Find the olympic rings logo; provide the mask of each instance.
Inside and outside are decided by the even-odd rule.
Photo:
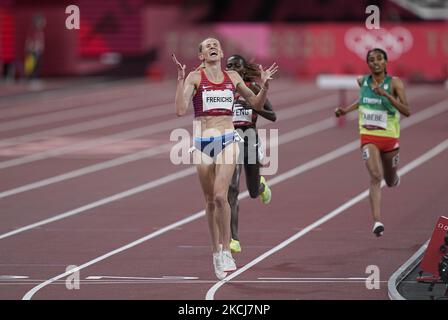
[[[396,27],[389,30],[383,28],[376,30],[367,30],[364,28],[356,27],[348,30],[345,35],[344,39],[346,47],[351,51],[357,54],[360,58],[364,60],[369,49],[380,48],[387,52],[389,60],[392,61],[396,60],[404,53],[410,50],[413,44],[413,38],[411,32],[402,27]]]

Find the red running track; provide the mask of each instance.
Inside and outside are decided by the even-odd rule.
[[[86,87],[72,88],[47,96],[24,96],[0,105],[0,215],[0,299],[254,299],[387,299],[387,278],[428,239],[438,216],[445,214],[448,203],[443,191],[448,187],[446,166],[448,150],[444,149],[406,173],[398,189],[383,189],[383,214],[386,231],[382,238],[374,238],[367,199],[363,198],[331,219],[310,229],[306,228],[366,190],[369,181],[357,144],[356,121],[349,120],[343,128],[337,127],[332,112],[338,103],[337,92],[318,90],[313,84],[276,80],[269,94],[280,120],[266,125],[268,129],[278,128],[280,137],[278,173],[267,178],[272,182],[273,200],[268,206],[257,200],[241,199],[240,218],[240,235],[243,251],[235,256],[239,269],[228,283],[218,285],[213,271],[207,226],[202,213],[203,201],[198,180],[192,167],[187,165],[176,166],[169,161],[169,133],[176,128],[191,128],[192,115],[176,119],[171,102],[175,83],[148,83],[137,81],[98,86],[97,95]],[[448,92],[441,86],[408,86],[407,91],[413,114],[410,119],[403,119],[400,168],[404,168],[448,138]],[[381,281],[380,290],[368,290],[365,284],[366,268],[371,265],[379,266]],[[66,289],[66,267],[70,265],[80,266],[80,290]],[[350,99],[356,98],[356,92],[350,92]]]

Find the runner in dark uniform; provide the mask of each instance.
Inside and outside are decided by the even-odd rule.
[[[255,198],[260,197],[263,203],[268,204],[271,200],[271,191],[262,175],[260,178],[260,162],[262,155],[261,141],[259,139],[256,128],[257,119],[259,115],[271,121],[276,121],[276,115],[272,108],[271,104],[267,99],[262,111],[257,111],[252,109],[249,103],[242,96],[236,95],[233,113],[233,123],[235,128],[243,139],[240,144],[240,160],[236,166],[234,174],[229,188],[228,197],[231,210],[231,231],[232,237],[230,247],[232,252],[241,252],[241,247],[238,234],[238,221],[239,205],[238,201],[240,177],[243,165],[246,176],[246,183],[251,198]],[[257,95],[260,90],[260,86],[255,82],[259,77],[259,67],[255,64],[249,64],[241,55],[232,55],[227,61],[226,69],[237,71],[243,79],[248,87]]]

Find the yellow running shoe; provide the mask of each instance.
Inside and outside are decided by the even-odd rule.
[[[241,250],[240,242],[237,240],[231,239],[230,246],[231,252],[234,253],[240,253],[242,249]]]
[[[267,184],[265,179],[264,176],[261,176],[260,179],[260,184],[263,184],[264,186],[264,190],[262,194],[261,192],[260,198],[261,196],[261,201],[265,204],[271,203],[270,202],[272,197],[272,193],[271,190]]]

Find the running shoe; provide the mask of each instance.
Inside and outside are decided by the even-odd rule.
[[[224,279],[227,275],[227,272],[224,271],[223,264],[223,255],[222,251],[214,253],[213,254],[213,262],[215,273],[215,274],[219,280],[220,280]]]
[[[231,239],[230,246],[231,252],[234,253],[240,253],[242,249],[241,248],[240,242],[237,240]]]
[[[224,272],[228,272],[235,271],[237,268],[235,262],[235,261],[232,256],[230,251],[222,251],[223,269]]]
[[[384,231],[384,225],[380,222],[377,221],[376,223],[375,221],[372,232],[378,237],[382,236]]]
[[[260,196],[263,203],[266,204],[270,203],[272,197],[272,193],[271,190],[267,184],[265,179],[264,176],[261,176],[260,179],[260,184],[263,184],[264,186],[264,190],[261,194]]]

